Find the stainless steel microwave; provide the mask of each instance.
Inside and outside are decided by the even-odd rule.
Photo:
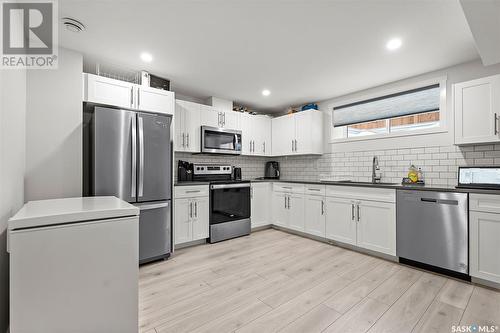
[[[201,153],[229,154],[240,155],[242,146],[242,132],[238,130],[233,130],[214,127],[205,126],[201,126]]]

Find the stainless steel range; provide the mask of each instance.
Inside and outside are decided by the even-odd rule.
[[[193,181],[210,181],[210,212],[209,216],[210,232],[209,242],[213,243],[228,239],[250,234],[251,230],[250,209],[250,182],[233,179],[233,167],[229,165],[203,164],[193,164]]]

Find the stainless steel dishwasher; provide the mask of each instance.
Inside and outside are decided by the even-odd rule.
[[[402,262],[408,261],[427,265],[446,270],[445,273],[451,273],[468,274],[468,194],[464,193],[409,190],[397,190],[396,202],[397,206],[397,254]]]

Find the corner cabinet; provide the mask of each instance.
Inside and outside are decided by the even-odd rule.
[[[241,114],[242,146],[242,155],[265,156],[271,156],[271,118],[263,115],[252,115],[243,113],[245,114]]]
[[[169,114],[174,114],[174,92],[139,85],[92,74],[83,73],[83,100],[89,102],[145,111]]]
[[[200,104],[180,100],[176,100],[175,107],[175,114],[174,119],[175,129],[174,150],[180,152],[200,152],[200,146],[201,142],[200,138],[201,132],[200,128],[201,124],[200,115]]]
[[[487,194],[476,194],[472,193],[469,197],[469,266],[469,274],[474,277],[493,282],[500,283],[500,266],[499,251],[498,247],[500,243],[500,196]]]
[[[323,112],[316,110],[307,110],[275,118],[272,119],[272,156],[279,156],[296,155],[323,154]]]
[[[470,81],[454,84],[454,91],[455,134],[455,144],[459,145],[489,143],[493,143],[500,142],[500,125],[499,121],[500,113],[500,75],[495,75]]]
[[[209,236],[209,192],[208,185],[203,185],[199,186],[175,186],[174,213],[174,244],[178,245],[208,238]]]

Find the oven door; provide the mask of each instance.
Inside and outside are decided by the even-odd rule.
[[[210,194],[210,216],[209,221],[211,225],[250,218],[250,183],[240,183],[236,184],[215,184],[210,186],[211,191]]]
[[[232,154],[241,154],[241,142],[242,136],[241,131],[233,130],[222,129],[214,127],[202,126],[201,129],[201,136],[202,140],[201,145],[201,152],[204,153]]]

